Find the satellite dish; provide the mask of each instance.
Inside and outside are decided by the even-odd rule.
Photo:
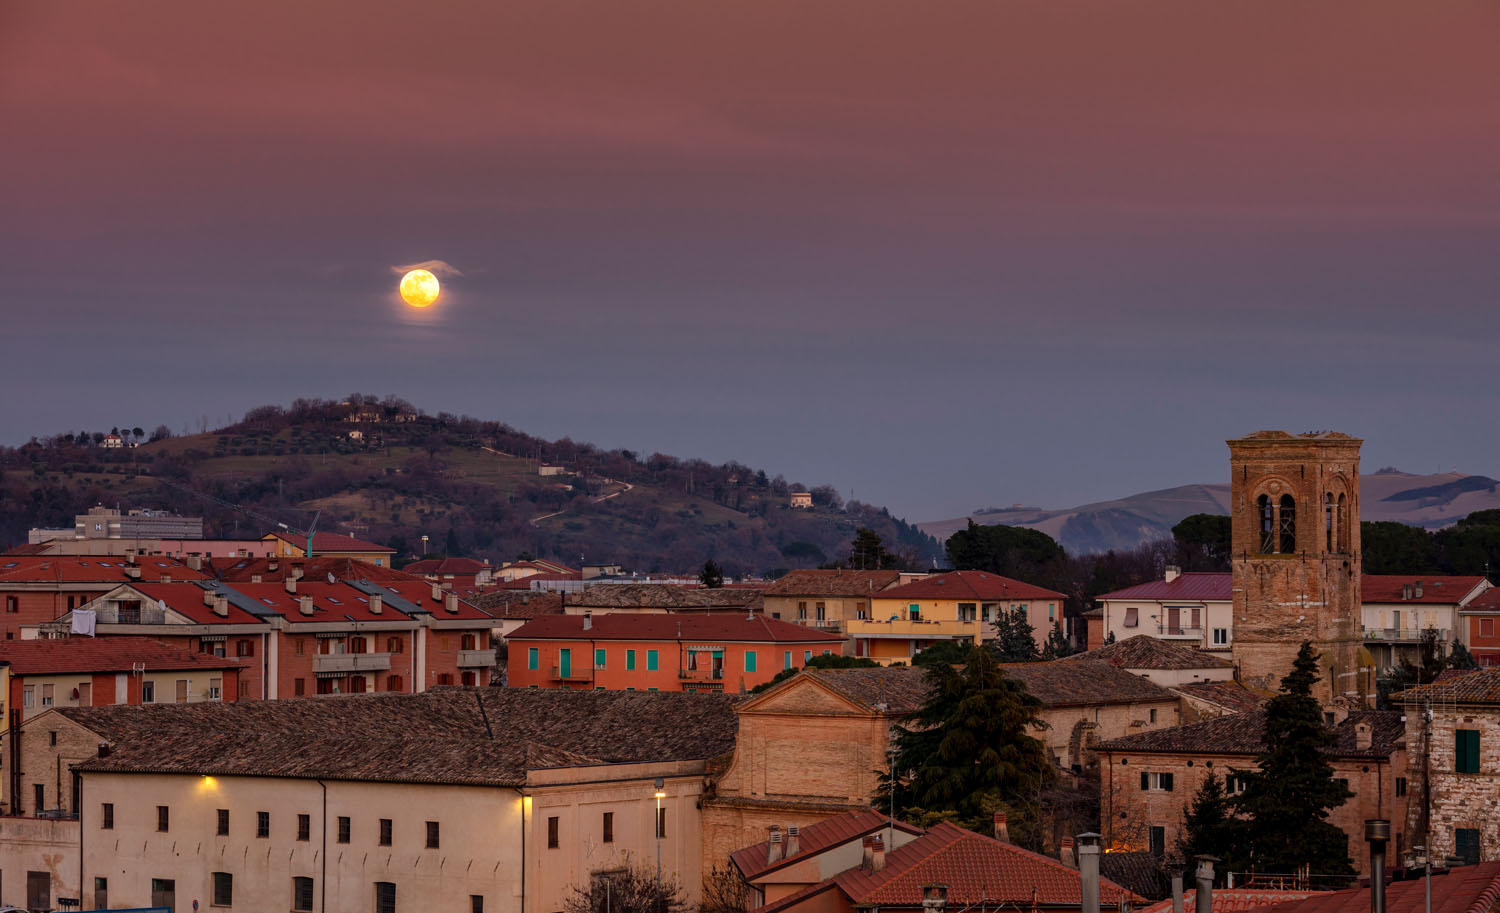
[[[334,574],[332,572],[328,572],[326,576],[329,584],[333,584],[337,582]]]

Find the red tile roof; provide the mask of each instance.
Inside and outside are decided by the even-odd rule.
[[[216,670],[240,668],[246,664],[237,660],[183,650],[154,640],[138,637],[71,637],[67,638],[0,642],[0,663],[9,663],[13,675],[38,675],[130,672],[137,664],[144,664],[145,671],[194,670]]]
[[[457,599],[457,613],[451,613],[446,610],[448,590],[441,590],[438,598],[433,597],[433,584],[426,581],[379,581],[378,584],[385,589],[392,592],[439,619],[453,619],[482,621],[491,618],[488,614],[462,598]]]
[[[1427,685],[1410,688],[1390,696],[1393,700],[1467,704],[1489,704],[1500,703],[1500,665],[1472,671],[1465,674],[1435,681]]]
[[[344,582],[329,584],[325,581],[304,580],[297,582],[295,594],[287,593],[283,583],[233,584],[234,589],[279,614],[292,624],[338,621],[399,621],[408,618],[407,614],[391,602],[386,602],[378,615],[370,611],[370,598],[366,593]],[[489,615],[458,599],[458,613],[446,612],[444,599],[432,600],[431,595],[432,586],[425,582],[408,583],[383,581],[376,585],[440,619],[468,619],[488,622]],[[301,599],[305,596],[312,596],[312,615],[301,613]]]
[[[763,592],[768,596],[852,596],[869,595],[886,589],[899,581],[900,571],[821,570],[793,570],[769,585]]]
[[[1238,889],[1214,888],[1210,913],[1241,913],[1280,903],[1308,898],[1326,892],[1286,890]],[[1137,911],[1137,913],[1168,913],[1172,908],[1172,900],[1168,898]],[[1196,913],[1196,890],[1188,889],[1183,891],[1184,913]]]
[[[1045,599],[1064,600],[1064,594],[1021,581],[982,571],[954,571],[924,578],[879,592],[875,598],[895,599],[987,600],[993,601]]]
[[[747,880],[756,878],[782,867],[820,853],[832,847],[884,830],[891,825],[890,819],[872,810],[863,809],[845,813],[800,829],[798,853],[771,863],[767,862],[769,840],[735,851],[730,858]],[[893,826],[910,834],[921,834],[921,830],[898,820]]]
[[[839,874],[818,885],[761,908],[759,913],[795,908],[800,900],[826,890],[839,890],[853,906],[921,907],[923,885],[936,883],[948,885],[947,902],[951,905],[988,904],[1029,908],[1033,902],[1039,906],[1081,907],[1081,881],[1079,873],[1058,861],[944,822],[935,826],[922,837],[886,854],[885,868],[872,872],[858,866]],[[1109,908],[1120,906],[1122,900],[1137,904],[1143,899],[1109,880],[1101,878],[1100,905]]]
[[[395,549],[385,546],[330,532],[316,532],[313,537],[312,550],[314,554],[332,552],[364,552],[386,554],[395,554]],[[307,536],[281,532],[275,532],[268,535],[305,549],[307,545]]]
[[[198,624],[264,624],[263,620],[228,601],[226,616],[215,615],[211,606],[204,603],[204,589],[195,583],[131,583],[129,588],[152,600],[164,604],[170,609],[186,617],[192,622]]]
[[[326,581],[328,574],[333,574],[336,580],[405,581],[421,582],[421,578],[415,574],[349,557],[277,557],[214,559],[212,566],[219,579],[228,582],[250,582],[253,576],[260,576],[263,582],[276,582],[289,577],[293,568],[301,569],[305,579]]]
[[[1232,596],[1232,575],[1228,573],[1191,572],[1182,574],[1170,582],[1164,580],[1155,580],[1103,594],[1096,598],[1102,600],[1153,600],[1194,602],[1213,601],[1229,601]]]
[[[1388,575],[1376,575],[1366,574],[1361,577],[1361,597],[1364,604],[1381,603],[1457,604],[1485,581],[1483,576]],[[1412,587],[1411,598],[1403,598],[1404,587]],[[1422,587],[1422,596],[1416,597],[1415,588],[1419,582]]]
[[[1432,913],[1489,913],[1500,899],[1500,862],[1490,861],[1478,865],[1455,868],[1442,875],[1434,874],[1432,881]],[[1261,913],[1366,913],[1370,908],[1370,890],[1364,886],[1312,895],[1307,898],[1260,908]],[[1386,888],[1386,908],[1389,913],[1422,913],[1425,909],[1425,884],[1423,878],[1389,882]]]
[[[704,641],[810,643],[830,648],[842,642],[842,636],[756,615],[753,619],[738,615],[690,614],[626,614],[593,615],[591,629],[583,629],[585,615],[550,615],[534,618],[509,635],[508,640],[529,639],[631,640],[670,641],[681,640]]]
[[[139,556],[133,565],[121,556],[0,556],[0,586],[9,583],[97,583],[124,582],[129,579],[127,569],[133,567],[140,569],[142,580],[157,580],[162,576],[170,576],[174,581],[207,579],[209,575],[192,569],[179,559],[162,556]]]
[[[405,573],[417,575],[441,575],[474,576],[485,570],[495,570],[492,566],[484,562],[466,558],[442,558],[440,559],[425,559],[409,563],[402,568]]]
[[[1490,587],[1469,602],[1460,610],[1464,613],[1485,613],[1500,612],[1500,587]]]
[[[1088,661],[1092,660],[1106,662],[1124,669],[1179,670],[1230,669],[1234,665],[1225,659],[1207,654],[1194,648],[1165,641],[1145,635],[1135,635],[1123,640],[1064,658],[1058,662]]]

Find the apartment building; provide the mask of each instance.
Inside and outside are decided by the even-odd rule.
[[[1461,611],[1492,586],[1484,576],[1380,575],[1365,574],[1361,580],[1362,618],[1365,645],[1381,669],[1392,669],[1404,662],[1419,663],[1423,631],[1435,630],[1440,643],[1447,645],[1457,641],[1469,643],[1464,637],[1471,632],[1463,629]]]
[[[161,556],[144,556],[133,552],[124,556],[38,556],[0,555],[0,622],[5,640],[20,639],[22,628],[52,621],[74,608],[129,582],[185,581],[208,579],[200,560],[187,561]]]
[[[841,653],[843,641],[839,636],[759,615],[667,614],[550,615],[534,618],[507,637],[509,683],[511,687],[668,691],[744,691],[766,682],[785,669],[801,668],[813,655]]]
[[[769,585],[764,592],[764,610],[768,617],[845,634],[848,622],[870,620],[874,595],[900,583],[903,578],[902,572],[891,570],[870,571],[843,569],[825,570],[793,570]]]
[[[977,644],[993,633],[992,625],[1003,612],[1024,611],[1039,648],[1054,628],[1062,623],[1065,594],[983,571],[956,571],[928,576],[877,592],[870,597],[871,613],[869,620],[847,620],[844,626],[855,656],[868,657],[883,664],[909,662],[922,649],[940,641],[955,640]]]
[[[282,532],[272,532],[261,538],[275,545],[277,557],[338,557],[359,559],[381,566],[389,566],[391,558],[395,555],[395,549],[344,535],[328,532],[316,532],[310,539],[306,536]]]

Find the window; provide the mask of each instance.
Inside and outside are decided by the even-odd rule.
[[[1335,552],[1334,513],[1334,501],[1332,493],[1325,493],[1325,517],[1326,551]]]
[[[55,685],[45,683],[42,687],[42,697],[41,706],[46,707],[50,707],[54,705],[55,701]]]
[[[396,887],[394,883],[384,882],[375,882],[375,913],[396,913]]]
[[[270,813],[266,811],[259,811],[257,814],[257,827],[256,838],[268,838],[270,829]]]
[[[236,642],[236,657],[254,657],[254,642],[247,639],[241,639]]]
[[[1454,828],[1454,835],[1455,855],[1462,857],[1467,865],[1477,865],[1481,857],[1480,830],[1473,828]]]
[[[606,843],[610,843],[614,842],[614,812],[603,812],[603,819],[602,842]]]
[[[56,747],[57,743],[57,733],[55,730],[49,732],[49,740],[50,746]]]
[[[337,819],[337,832],[336,843],[349,844],[351,837],[351,819],[347,816],[339,816]]]
[[[1455,771],[1461,773],[1480,773],[1479,751],[1480,735],[1478,730],[1459,729],[1455,731],[1456,736],[1455,755]]]
[[[1407,778],[1403,777],[1397,777],[1395,780],[1395,793],[1396,797],[1404,797],[1407,792]]]
[[[817,602],[815,606],[815,614],[816,620],[821,621],[826,620],[826,607],[824,602]]]
[[[1157,709],[1149,709],[1149,723],[1157,723]]]
[[[1243,793],[1248,785],[1247,781],[1244,777],[1230,774],[1225,776],[1225,791],[1232,795],[1237,795]]]
[[[403,643],[401,638],[397,637],[389,637],[386,643],[386,652],[394,654],[399,654],[403,652]]]
[[[596,669],[602,670],[606,668],[606,650],[603,648],[595,648],[594,663]]]
[[[292,902],[292,910],[296,913],[312,913],[314,900],[314,880],[310,877],[293,877],[292,882],[293,897]]]
[[[294,640],[295,655],[300,656],[305,655],[305,638],[301,637],[296,637]]]
[[[297,817],[297,835],[296,839],[299,841],[310,841],[310,815],[306,814],[299,814]]]
[[[812,656],[812,650],[803,650],[803,661],[804,667],[811,658]]]
[[[229,834],[230,818],[229,810],[225,809],[217,809],[217,835],[222,836],[226,836]]]
[[[1212,631],[1212,643],[1219,646],[1228,645],[1228,628],[1214,628]]]
[[[547,848],[554,849],[559,847],[559,818],[555,816],[551,816],[547,818]]]
[[[45,807],[45,789],[43,784],[34,784],[34,797],[35,809],[39,814]]]
[[[912,620],[920,620],[920,603],[910,603],[908,607],[909,619]]]
[[[636,668],[636,652],[634,649],[626,650],[626,671],[634,671]]]
[[[157,806],[157,832],[165,833],[169,831],[169,810],[168,806]]]
[[[294,679],[294,696],[305,696],[305,679],[301,678]]]
[[[528,670],[537,670],[539,662],[539,648],[532,647],[527,650],[527,666]]]
[[[1126,607],[1123,627],[1130,628],[1138,627],[1139,623],[1137,607]]]
[[[240,679],[238,683],[238,697],[241,699],[246,699],[249,695],[249,679]]]
[[[1048,603],[1048,621],[1055,621],[1055,603]]]
[[[659,655],[658,650],[647,650],[647,671],[658,671],[659,667]]]
[[[1257,512],[1260,522],[1260,554],[1270,554],[1274,552],[1276,543],[1274,531],[1274,510],[1269,495],[1262,494],[1257,499]]]
[[[387,676],[387,690],[393,692],[400,692],[404,690],[404,681],[401,675],[395,674]]]
[[[35,695],[35,686],[23,686],[23,708],[30,708],[34,707]]]
[[[154,688],[154,682],[148,681],[144,681],[141,685],[141,703],[155,703]]]
[[[757,653],[753,650],[747,650],[744,657],[745,671],[752,673],[757,672]]]
[[[784,669],[789,669],[793,668],[792,657],[792,653],[789,651],[784,651]]]
[[[483,913],[484,907],[482,895],[471,895],[471,913]]]
[[[14,595],[6,595],[6,612],[11,613],[15,613],[19,611],[18,597]]]
[[[1173,773],[1155,773],[1141,772],[1140,777],[1141,789],[1156,791],[1173,791]]]
[[[384,846],[388,846],[392,845],[392,819],[383,819],[379,819],[378,838],[379,845]]]
[[[175,680],[175,696],[174,700],[177,702],[187,702],[189,693],[188,686],[188,681],[184,679]]]
[[[101,810],[101,829],[114,829],[114,803],[102,803]]]
[[[1280,514],[1279,521],[1280,543],[1280,552],[1284,554],[1293,554],[1296,550],[1295,500],[1289,493],[1281,497],[1279,506]]]
[[[1480,633],[1482,637],[1492,637],[1494,633],[1494,620],[1489,618],[1480,619]]]
[[[804,620],[807,618],[807,604],[804,600],[798,603],[798,620]]]
[[[666,817],[667,809],[663,807],[658,807],[656,811],[656,837],[659,839],[665,839],[667,835],[666,832],[666,825],[667,819]]]
[[[232,874],[222,872],[213,872],[212,877],[212,904],[216,906],[232,906]]]
[[[1152,855],[1160,857],[1164,855],[1165,851],[1165,830],[1163,826],[1149,826],[1149,848]]]
[[[93,906],[97,909],[106,909],[108,906],[108,885],[107,878],[103,877],[94,877],[94,889]]]
[[[426,848],[440,848],[440,841],[439,822],[429,821],[426,824]]]
[[[206,696],[208,700],[219,700],[222,695],[222,679],[218,678],[211,678],[209,681],[208,691]]]

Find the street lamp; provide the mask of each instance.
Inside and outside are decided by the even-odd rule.
[[[422,553],[424,557],[427,553],[427,546],[429,539],[428,535],[421,535],[422,549]]]
[[[661,848],[662,826],[662,800],[666,795],[664,788],[664,778],[659,777],[654,780],[656,807],[655,829],[656,841],[657,869],[656,880],[656,905],[661,907]]]

